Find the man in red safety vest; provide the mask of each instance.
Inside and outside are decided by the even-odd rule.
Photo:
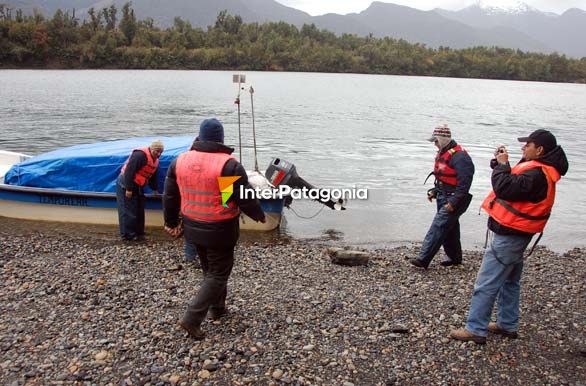
[[[118,209],[120,234],[123,240],[131,241],[144,239],[145,217],[145,198],[143,188],[148,184],[151,189],[158,194],[157,179],[157,171],[159,163],[159,158],[163,152],[164,146],[162,142],[157,140],[148,147],[134,149],[122,168],[117,181],[117,205]]]
[[[522,147],[523,156],[519,163],[511,168],[506,147],[498,147],[495,152],[495,158],[490,162],[493,169],[491,180],[493,189],[483,202],[482,207],[489,215],[488,227],[493,233],[492,241],[486,251],[475,284],[466,327],[451,331],[451,338],[463,341],[473,341],[478,344],[484,344],[489,332],[512,338],[518,337],[520,288],[524,253],[534,234],[542,232],[550,216],[555,199],[556,184],[568,169],[568,162],[565,154],[552,133],[540,128],[529,135],[518,139],[526,144]],[[496,322],[490,322],[495,300],[497,304]]]
[[[460,229],[459,218],[468,209],[472,196],[468,193],[473,180],[474,170],[474,165],[471,158],[466,151],[452,139],[450,128],[446,124],[435,128],[429,141],[434,143],[438,151],[435,158],[434,171],[429,175],[434,175],[435,179],[434,188],[428,191],[428,199],[430,203],[435,197],[437,211],[432,223],[425,237],[418,257],[410,260],[411,264],[417,267],[427,269],[434,257],[442,246],[447,258],[439,264],[445,266],[458,265],[462,263],[462,251],[460,239]]]
[[[191,150],[180,155],[170,166],[166,178],[163,199],[165,230],[173,236],[178,236],[183,230],[186,244],[197,251],[204,274],[204,278],[197,294],[190,303],[179,324],[193,339],[203,339],[205,335],[200,326],[209,311],[210,318],[215,320],[220,318],[226,314],[227,283],[234,264],[234,248],[239,237],[239,218],[241,210],[255,221],[265,222],[265,215],[257,198],[241,198],[239,194],[241,186],[251,190],[246,172],[242,165],[232,156],[233,149],[224,145],[224,130],[222,125],[216,118],[204,120],[200,126],[199,134]],[[226,177],[233,186],[233,194],[227,199],[223,199],[218,177]]]

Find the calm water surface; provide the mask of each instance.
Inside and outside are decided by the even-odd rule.
[[[514,161],[522,155],[517,138],[539,128],[552,129],[570,160],[570,171],[558,185],[558,199],[542,242],[557,251],[586,245],[585,215],[586,161],[583,151],[586,147],[586,85],[370,75],[247,72],[247,80],[256,90],[254,102],[260,164],[266,166],[274,156],[292,161],[303,178],[320,187],[350,187],[355,185],[369,188],[369,200],[349,202],[347,211],[337,212],[326,209],[309,221],[286,210],[287,223],[282,231],[301,238],[341,237],[344,243],[365,246],[382,246],[422,240],[434,213],[434,205],[428,203],[424,195],[431,183],[424,187],[423,182],[433,165],[435,149],[426,139],[436,124],[449,123],[456,140],[469,150],[477,169],[471,192],[475,195],[470,209],[461,219],[463,244],[468,248],[481,247],[484,240],[486,216],[477,209],[490,187],[488,163],[495,145],[502,143],[507,145]],[[0,148],[34,154],[69,145],[150,135],[195,135],[201,119],[216,116],[225,123],[227,145],[237,145],[237,111],[233,103],[238,88],[232,84],[232,72],[180,71],[38,71],[0,70]],[[253,167],[250,100],[248,92],[242,94],[242,104],[244,139],[243,162],[249,168]],[[320,211],[320,204],[298,200],[293,206],[299,216],[308,217]]]

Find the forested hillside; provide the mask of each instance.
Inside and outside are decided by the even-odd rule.
[[[26,16],[20,11],[10,11],[0,5],[0,68],[82,68],[248,70],[278,71],[341,72],[525,80],[564,82],[586,82],[586,59],[571,59],[559,54],[544,55],[494,47],[479,47],[456,50],[443,47],[432,49],[422,45],[389,38],[360,37],[348,34],[338,35],[305,23],[301,28],[285,23],[245,24],[240,17],[221,12],[214,24],[206,29],[192,27],[189,23],[177,16],[172,27],[165,29],[156,28],[152,19],[138,20],[128,2],[119,10],[114,6],[98,10],[90,9],[89,18],[81,23],[74,15],[58,10],[50,20],[40,15]]]

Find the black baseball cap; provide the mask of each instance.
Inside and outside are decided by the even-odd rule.
[[[543,129],[538,129],[533,132],[527,137],[519,137],[518,140],[520,142],[533,142],[538,146],[542,146],[544,149],[544,153],[547,153],[554,149],[557,145],[557,142],[555,137],[552,133],[547,130]]]

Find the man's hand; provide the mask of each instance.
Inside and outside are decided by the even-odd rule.
[[[429,202],[432,202],[433,199],[436,198],[437,194],[437,190],[434,188],[427,190],[427,198]]]
[[[128,188],[125,192],[126,199],[127,198],[129,199],[132,198],[133,192],[132,194],[132,190],[128,190]]]
[[[449,203],[445,204],[445,208],[446,208],[448,212],[453,213],[454,213],[456,209],[454,207],[451,203],[447,202]]]
[[[170,235],[175,238],[179,237],[182,233],[182,227],[180,223],[178,226],[172,228],[165,225],[164,230]]]
[[[506,165],[508,162],[508,153],[506,147],[502,146],[499,146],[495,151],[495,157],[498,163],[502,165]]]

